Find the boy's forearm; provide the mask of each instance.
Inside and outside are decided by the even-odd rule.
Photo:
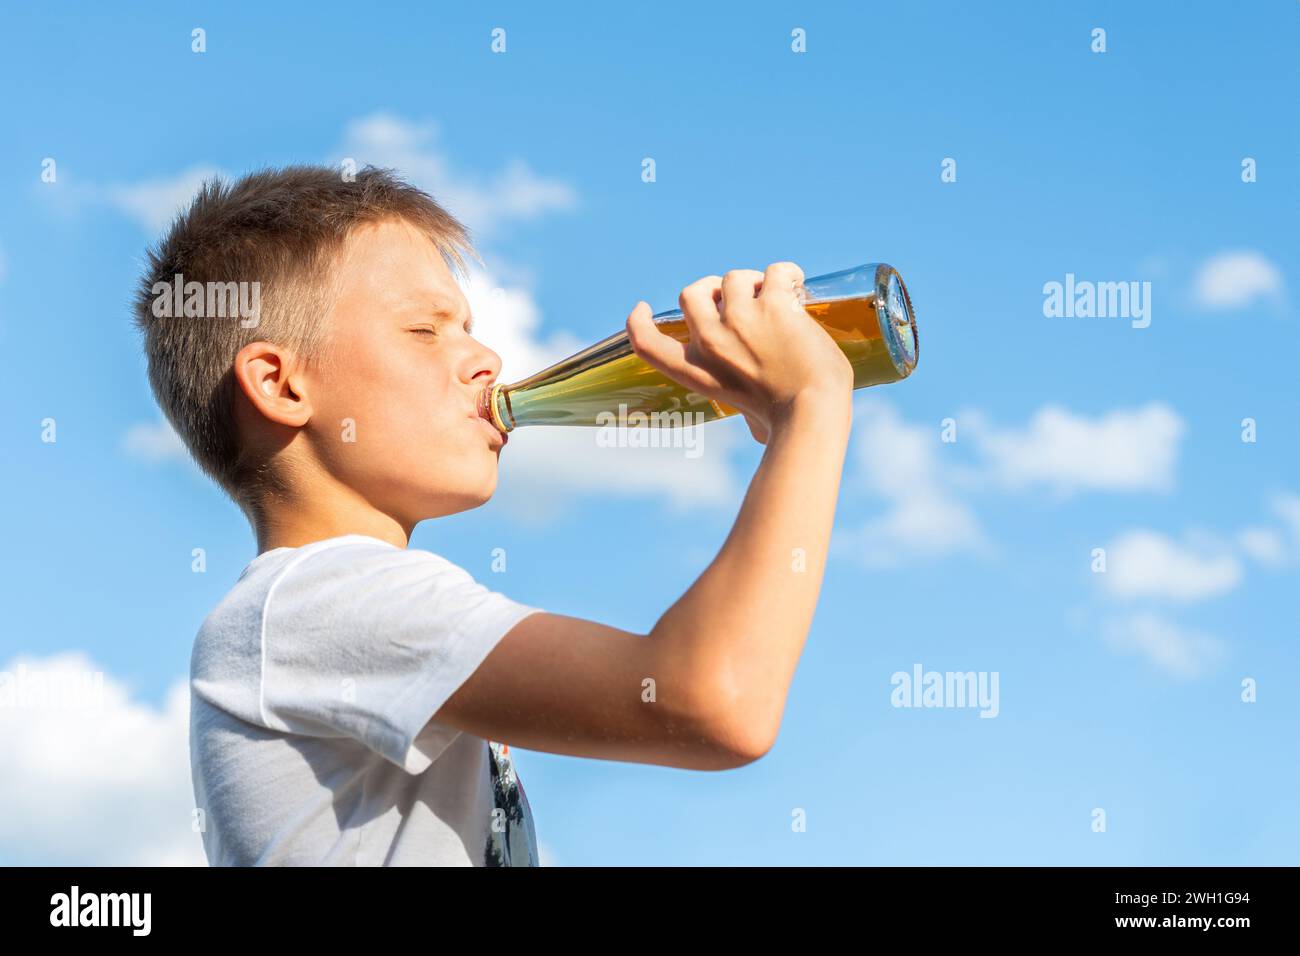
[[[833,397],[810,395],[794,404],[775,422],[762,458],[734,526],[717,557],[686,593],[663,615],[649,635],[674,664],[673,671],[688,677],[708,675],[714,706],[727,708],[726,721],[736,721],[741,733],[767,739],[774,737],[788,690],[812,620],[821,585],[851,421],[851,394],[837,392]]]

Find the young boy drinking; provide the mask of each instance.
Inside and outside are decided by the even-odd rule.
[[[798,303],[802,271],[790,262],[703,278],[684,288],[679,299],[691,335],[688,346],[657,330],[645,301],[626,320],[634,350],[646,362],[692,390],[739,409],[765,450],[726,543],[699,578],[643,635],[517,603],[436,554],[407,547],[417,523],[483,505],[492,497],[505,438],[479,414],[479,394],[498,377],[499,357],[473,337],[469,306],[456,280],[470,246],[464,228],[431,198],[387,171],[367,168],[350,180],[326,167],[292,167],[207,183],[150,253],[135,302],[154,395],[198,464],[246,514],[259,551],[197,633],[192,656],[191,761],[206,853],[211,864],[536,865],[536,841],[529,807],[503,742],[537,751],[703,770],[738,768],[771,749],[819,593],[851,418],[852,370],[842,351]],[[255,314],[206,314],[201,296],[181,310],[157,307],[176,287],[254,290]]]

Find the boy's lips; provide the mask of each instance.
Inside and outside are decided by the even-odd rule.
[[[477,422],[485,429],[489,432],[490,436],[495,438],[495,446],[500,447],[504,447],[508,440],[508,436],[499,431],[493,424],[476,413],[467,417]]]
[[[491,389],[485,389],[481,392],[473,412],[468,416],[480,422],[495,436],[500,447],[504,447],[508,440],[508,435],[500,431],[492,421],[487,406],[486,401]]]

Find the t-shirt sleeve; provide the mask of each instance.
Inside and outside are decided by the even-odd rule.
[[[354,738],[412,774],[424,771],[461,732],[431,719],[516,623],[540,609],[521,604],[478,583],[464,569],[429,551],[402,549],[376,542],[341,545],[306,555],[286,568],[267,594],[263,617],[260,711],[264,724],[272,729],[311,736]]]

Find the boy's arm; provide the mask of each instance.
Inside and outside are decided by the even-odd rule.
[[[681,301],[693,341],[686,348],[653,328],[648,307],[636,309],[627,323],[638,354],[676,380],[741,409],[766,449],[734,526],[716,559],[645,636],[574,618],[538,612],[517,623],[435,717],[470,733],[528,749],[697,769],[722,769],[750,762],[768,751],[777,733],[787,692],[812,619],[820,588],[851,418],[852,371],[844,355],[796,302],[792,286],[803,274],[791,264],[777,264],[762,273],[740,272],[704,279],[684,290]]]

